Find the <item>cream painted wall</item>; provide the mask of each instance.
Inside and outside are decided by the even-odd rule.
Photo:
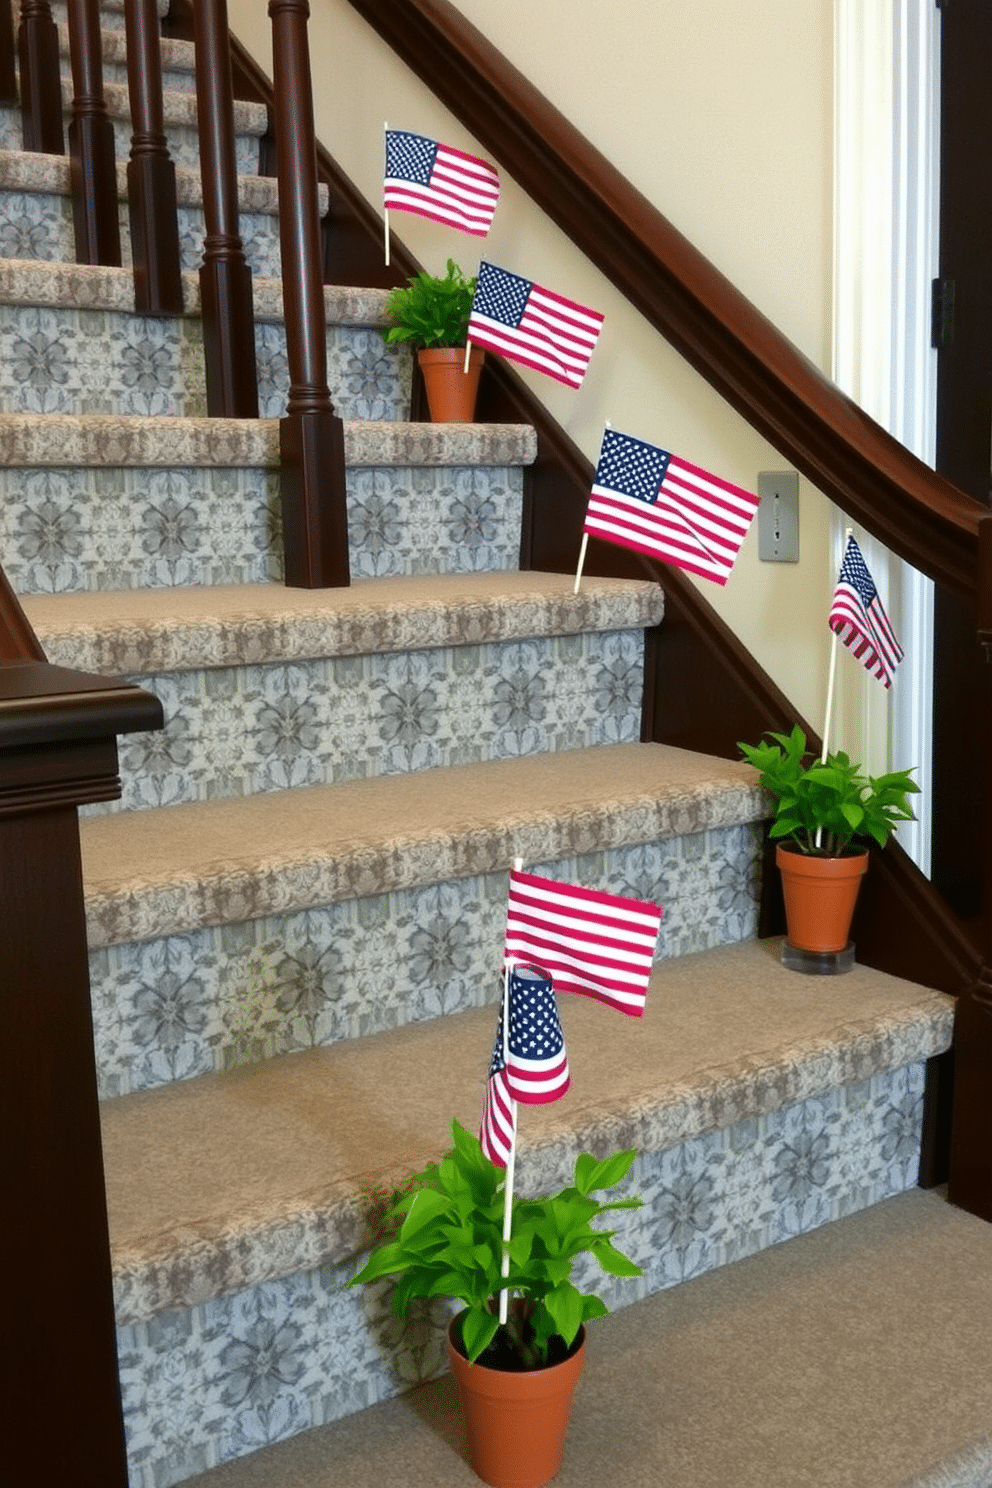
[[[617,0],[607,7],[595,0],[460,0],[460,9],[821,369],[830,366],[832,244],[833,0]],[[484,243],[412,216],[393,213],[394,229],[427,267],[440,269],[449,255],[471,272],[480,254],[606,313],[604,330],[585,382],[576,393],[534,373],[523,375],[592,461],[596,458],[605,419],[749,487],[760,469],[783,469],[783,459],[730,411],[504,175],[503,193],[494,229]],[[383,120],[483,152],[342,0],[311,0],[310,39],[318,136],[372,202],[381,205]],[[803,479],[801,483],[800,560],[795,566],[759,563],[754,530],[725,589],[702,581],[699,586],[812,724],[819,725],[824,705],[828,656],[826,615],[832,589],[828,502]],[[258,0],[229,0],[230,26],[271,75],[271,36],[266,9]]]

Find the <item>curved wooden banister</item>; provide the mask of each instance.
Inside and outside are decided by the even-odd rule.
[[[847,513],[901,557],[958,595],[970,600],[975,595],[978,524],[983,508],[917,459],[853,403],[784,337],[587,139],[446,0],[348,0],[351,4],[538,204],[666,339],[753,427]]]

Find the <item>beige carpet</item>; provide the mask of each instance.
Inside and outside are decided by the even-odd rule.
[[[992,1475],[992,1228],[948,1206],[938,1195],[915,1192],[631,1307],[591,1326],[588,1367],[577,1393],[559,1488],[956,1488],[988,1488]],[[447,1377],[400,1398],[189,1481],[192,1488],[468,1488],[478,1481],[467,1464],[453,1384]]]
[[[450,1146],[451,1116],[476,1127],[495,1026],[492,1006],[161,1088],[107,1103],[103,1111],[103,1137],[120,1322],[129,1322],[250,1285],[260,1276],[276,1276],[351,1257],[376,1234],[382,1210],[405,1178]],[[863,967],[837,978],[805,978],[780,967],[777,942],[752,942],[663,963],[654,974],[644,1020],[620,1018],[588,999],[570,998],[562,1012],[570,1058],[579,1077],[566,1097],[521,1122],[521,1177],[551,1189],[569,1178],[575,1145],[661,1151],[677,1142],[936,1054],[950,1043],[953,1005],[945,996]],[[428,1071],[445,1070],[445,1099],[438,1102]]]

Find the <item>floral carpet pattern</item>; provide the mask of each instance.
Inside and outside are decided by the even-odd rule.
[[[385,1029],[493,1002],[499,993],[492,971],[492,946],[499,943],[506,912],[506,873],[456,879],[445,884],[365,898],[349,898],[322,908],[142,942],[120,944],[90,952],[93,1011],[102,1096],[108,1097]],[[688,954],[755,935],[763,829],[756,824],[715,830],[535,867],[539,871],[665,905],[657,959]]]

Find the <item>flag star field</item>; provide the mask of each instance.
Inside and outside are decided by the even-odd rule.
[[[477,236],[486,236],[492,224],[499,196],[499,179],[495,168],[488,162],[427,137],[405,131],[387,130],[384,190],[384,206],[423,216]]]
[[[670,455],[658,447],[630,436],[608,430],[604,437],[596,480],[601,484],[630,497],[651,503],[657,500],[661,484],[669,464]]]

